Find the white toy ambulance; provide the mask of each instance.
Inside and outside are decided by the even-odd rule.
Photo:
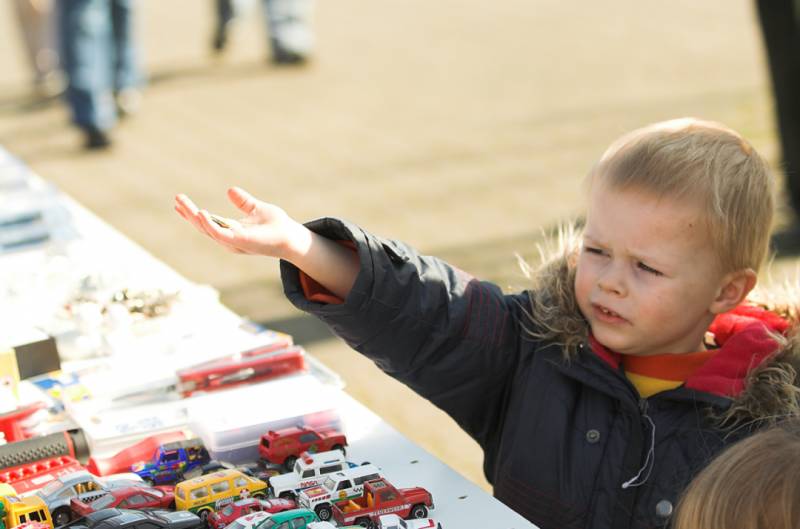
[[[269,495],[276,497],[282,497],[296,500],[297,493],[303,489],[318,485],[331,473],[338,472],[351,467],[346,461],[344,454],[340,449],[312,454],[304,453],[297,460],[291,472],[269,478]]]

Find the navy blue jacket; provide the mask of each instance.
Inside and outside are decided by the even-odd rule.
[[[374,361],[384,372],[399,380],[449,414],[485,451],[484,469],[496,497],[543,529],[611,529],[665,527],[681,492],[690,480],[719,450],[745,433],[743,429],[731,435],[717,429],[707,415],[709,409],[724,410],[731,404],[729,399],[681,387],[643,400],[622,372],[614,369],[584,345],[574,360],[566,361],[561,345],[536,341],[522,328],[530,294],[504,295],[497,286],[477,280],[436,258],[422,256],[402,243],[375,237],[358,227],[335,219],[322,219],[308,224],[309,228],[333,240],[352,240],[358,252],[361,269],[351,292],[341,305],[307,301],[300,284],[298,270],[287,262],[280,263],[286,296],[299,308],[320,318],[351,346]]]

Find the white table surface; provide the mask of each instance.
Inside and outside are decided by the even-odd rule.
[[[349,442],[348,459],[355,462],[368,461],[380,467],[386,477],[397,487],[422,486],[432,493],[435,507],[430,514],[446,529],[519,529],[536,527],[438,459],[408,439],[364,406],[337,388],[334,399]],[[61,193],[59,199],[71,214],[71,220],[82,244],[104,257],[95,262],[96,266],[113,268],[113,273],[138,279],[144,277],[161,284],[168,284],[186,288],[193,287],[191,283],[67,196]],[[44,253],[53,251],[52,244],[0,256],[0,279],[25,269],[35,274],[37,266],[42,266]],[[0,147],[0,183],[4,172],[17,178],[20,173],[31,179],[40,179],[37,175],[31,173],[23,164]],[[217,302],[211,310],[218,311],[218,321],[229,323],[237,317]],[[335,386],[337,382],[329,379],[327,383]]]

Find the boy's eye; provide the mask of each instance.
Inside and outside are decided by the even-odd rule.
[[[652,274],[657,276],[661,276],[664,274],[659,271],[650,267],[645,264],[639,261],[638,266],[639,268],[644,271]]]
[[[588,253],[599,255],[603,255],[604,253],[602,249],[592,247],[584,246],[584,250]]]

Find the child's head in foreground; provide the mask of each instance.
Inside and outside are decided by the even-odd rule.
[[[589,203],[582,247],[577,262],[575,288],[578,304],[595,337],[603,345],[619,353],[641,355],[690,353],[702,350],[704,334],[715,315],[736,307],[755,285],[756,275],[767,254],[773,214],[773,179],[765,161],[739,134],[720,124],[692,119],[680,119],[655,124],[629,133],[611,145],[589,175]]]
[[[673,523],[674,529],[796,529],[800,524],[800,423],[792,421],[754,435],[735,444],[722,453],[694,479],[686,491],[677,509]]]

